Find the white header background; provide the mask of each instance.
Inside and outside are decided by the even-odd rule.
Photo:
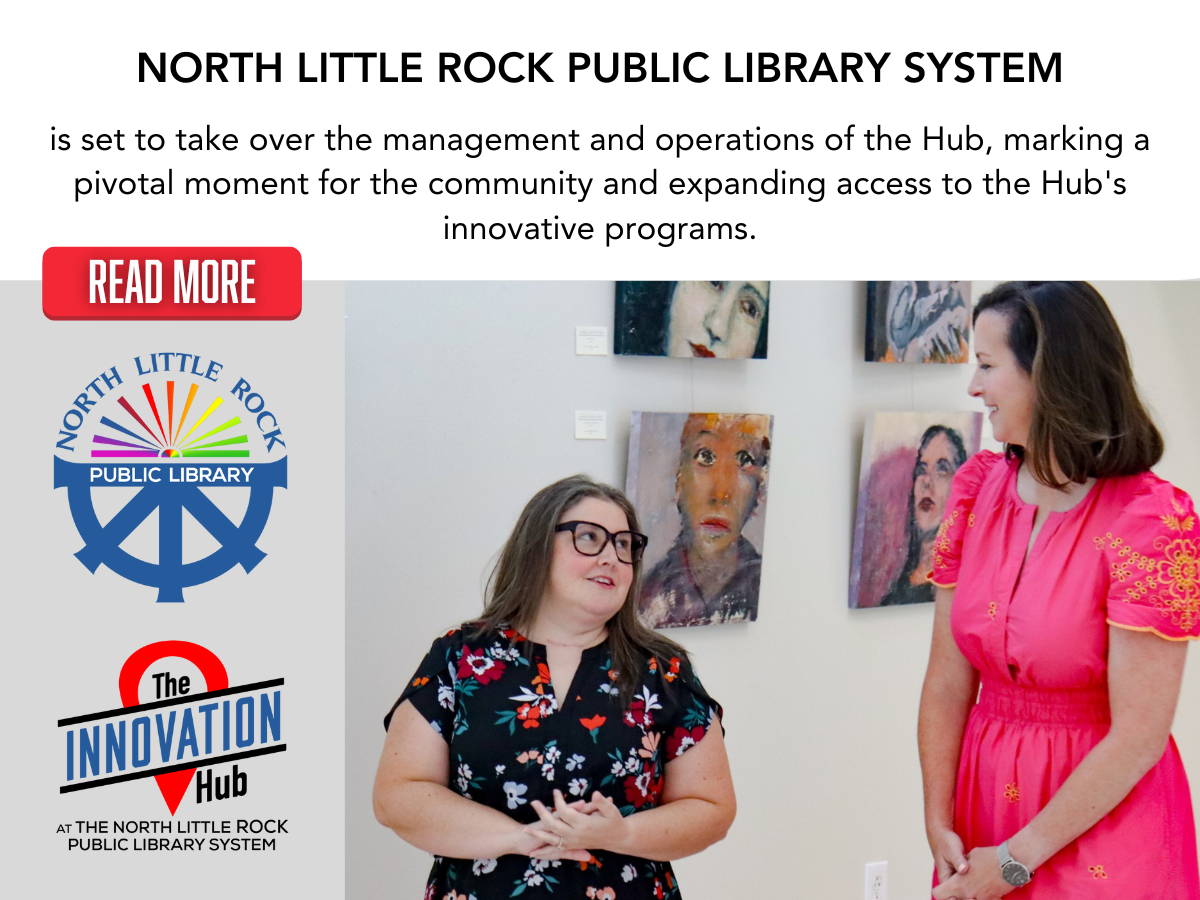
[[[753,271],[761,278],[876,278],[939,270],[956,277],[1188,278],[1196,276],[1196,77],[1192,64],[1197,15],[1192,5],[1147,1],[1111,14],[1095,4],[1013,2],[1002,7],[953,3],[742,4],[609,2],[587,6],[550,3],[365,6],[298,3],[264,10],[241,3],[211,2],[195,8],[146,3],[23,6],[8,12],[0,71],[5,90],[0,278],[37,278],[42,251],[53,245],[293,245],[303,252],[305,278],[679,278],[718,270]],[[462,154],[385,152],[383,132],[630,132],[644,124],[648,142],[656,133],[809,132],[820,138],[854,124],[859,136],[850,152],[662,154],[650,148],[640,153],[494,153],[472,161]],[[722,55],[747,51],[804,52],[812,66],[818,53],[890,52],[882,83],[725,84]],[[1062,54],[1062,83],[905,83],[907,52],[1019,51]],[[138,83],[138,52],[281,52],[283,83]],[[707,51],[707,84],[566,82],[569,52],[685,52]],[[363,177],[359,197],[181,197],[180,175],[316,176],[327,166],[336,175]],[[386,50],[394,74],[402,52],[423,51],[423,84],[297,83],[297,54]],[[434,176],[555,176],[560,170],[597,179],[586,203],[567,197],[436,198],[423,190]],[[827,178],[825,200],[764,196],[713,201],[665,195],[666,176],[764,176],[779,167],[794,176]],[[554,52],[547,66],[555,84],[438,84],[438,52]],[[443,241],[445,215],[456,221],[591,221],[599,234],[593,241]],[[605,222],[746,222],[755,241],[683,241],[668,249],[641,239],[603,246]],[[968,152],[869,153],[860,134],[876,125],[911,134],[918,149],[924,125],[959,135],[967,125],[996,147],[990,157]],[[1098,152],[1004,154],[1004,132],[1076,132],[1081,124],[1087,132],[1124,133],[1124,153],[1115,161]],[[75,177],[163,175],[175,169],[175,197],[74,197]],[[935,193],[922,197],[839,197],[832,188],[839,176],[932,177]],[[1086,168],[1126,179],[1125,196],[1041,196],[1040,173],[1045,168],[1076,177]],[[119,130],[130,136],[139,128],[169,137],[159,153],[79,151],[78,136]],[[237,152],[186,153],[173,149],[176,130],[203,132],[206,124],[242,138]],[[659,168],[658,197],[599,197],[604,175],[643,177]],[[254,133],[316,133],[311,152],[250,151],[247,138]],[[996,167],[1034,182],[1029,197],[986,197],[977,179]],[[422,183],[417,197],[372,197],[366,177],[384,168]],[[376,138],[371,152],[325,152],[323,132],[338,126]],[[977,185],[967,198],[941,195],[941,173],[972,177]],[[51,127],[75,138],[70,152],[50,151]],[[1150,151],[1133,152],[1133,134],[1149,134]]]

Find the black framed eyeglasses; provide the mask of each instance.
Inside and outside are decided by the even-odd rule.
[[[570,531],[572,535],[573,545],[578,553],[588,556],[599,556],[611,540],[618,560],[623,563],[632,565],[640,559],[648,540],[647,536],[633,531],[623,531],[612,533],[602,526],[595,523],[583,521],[569,521],[556,525],[555,532]]]

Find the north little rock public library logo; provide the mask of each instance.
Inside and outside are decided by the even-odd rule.
[[[85,544],[75,555],[92,574],[102,565],[129,581],[158,589],[157,602],[183,602],[183,589],[211,581],[238,565],[248,574],[267,555],[256,546],[270,515],[275,488],[287,488],[286,442],[280,424],[264,398],[246,378],[226,375],[224,364],[189,352],[154,352],[108,368],[83,387],[63,415],[55,444],[54,488],[66,488],[72,519]],[[157,510],[157,559],[140,558],[121,546]],[[136,488],[138,492],[104,523],[96,511],[96,489]],[[236,524],[206,492],[211,489],[249,491],[248,501],[240,522]],[[183,516],[185,510],[219,546],[201,557],[198,549],[185,546]]]
[[[65,782],[59,788],[60,794],[111,786],[153,777],[173,817],[200,766],[210,767],[285,751],[282,710],[283,678],[231,686],[225,665],[212,651],[198,644],[171,639],[137,649],[123,664],[117,680],[121,707],[61,719],[57,722],[65,749]],[[195,800],[199,803],[246,795],[250,777],[235,765],[231,773],[219,773],[210,768],[197,780]]]

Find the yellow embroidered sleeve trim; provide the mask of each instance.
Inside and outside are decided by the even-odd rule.
[[[1139,627],[1137,626],[1132,626],[1117,622],[1111,619],[1105,619],[1108,625],[1126,630],[1137,632],[1149,632],[1165,640],[1178,642],[1181,641],[1194,641],[1200,639],[1200,636],[1193,635],[1175,636],[1166,635],[1152,626]]]
[[[957,582],[953,583],[944,584],[939,582],[935,580],[931,577],[928,581],[939,588],[946,589],[952,589],[956,587]]]
[[[1191,631],[1200,619],[1200,541],[1187,535],[1195,529],[1195,516],[1184,515],[1185,510],[1173,500],[1176,515],[1162,515],[1161,520],[1170,533],[1158,535],[1152,546],[1163,555],[1161,559],[1144,555],[1128,545],[1123,538],[1109,532],[1093,540],[1098,551],[1111,550],[1116,558],[1110,565],[1110,578],[1114,585],[1114,597],[1128,603],[1145,599],[1182,631]]]
[[[935,567],[943,566],[945,561],[943,555],[949,552],[952,545],[948,533],[954,521],[960,514],[961,510],[955,510],[942,520],[935,538],[933,552],[933,562]]]

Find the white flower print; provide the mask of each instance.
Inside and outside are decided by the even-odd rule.
[[[630,774],[635,774],[639,772],[641,768],[640,762],[637,757],[632,755],[625,761],[625,771]]]
[[[541,859],[530,859],[530,867],[539,872],[545,871],[549,866],[549,861]]]
[[[442,728],[440,722],[436,721],[432,721],[428,724],[430,724],[434,731],[438,734],[442,734]]]
[[[587,789],[588,781],[582,778],[571,779],[569,786],[569,791],[571,795],[578,796],[583,796]]]
[[[557,746],[548,746],[545,752],[545,758],[547,762],[556,763],[561,756],[561,752]]]
[[[497,775],[505,773],[506,767],[504,764],[499,764],[495,766],[495,770]]]
[[[585,762],[585,757],[579,754],[573,754],[568,760],[565,765],[566,771],[573,771]]]
[[[662,709],[662,707],[657,701],[657,695],[650,692],[649,688],[643,686],[642,692],[638,699],[643,700],[645,709],[647,713],[657,709]]]
[[[527,786],[510,781],[504,783],[503,787],[506,797],[508,809],[516,809],[521,805],[525,805],[528,801],[523,798],[528,789]]]
[[[452,685],[446,685],[439,680],[437,695],[438,702],[444,709],[454,709],[454,690]]]
[[[497,867],[497,859],[485,858],[483,859],[477,859],[473,860],[472,869],[473,873],[477,876],[490,873]]]
[[[636,877],[636,871],[633,865],[627,864],[623,868],[621,874],[623,881],[628,883]]]
[[[644,796],[648,795],[652,772],[643,772],[635,778],[635,784],[638,791]]]
[[[622,776],[625,772],[625,765],[619,760],[613,763],[611,773],[615,776]]]
[[[473,776],[471,769],[466,763],[460,763],[457,772],[457,783],[461,793],[466,797],[470,786],[470,782]]]
[[[555,768],[552,763],[546,762],[541,768],[541,774],[548,780],[554,780]]]
[[[542,875],[537,872],[534,869],[530,868],[523,873],[523,878],[527,886],[538,886],[542,884],[544,880]]]
[[[606,682],[601,684],[598,690],[603,693],[611,695],[616,695],[619,693],[619,689],[614,682]]]

